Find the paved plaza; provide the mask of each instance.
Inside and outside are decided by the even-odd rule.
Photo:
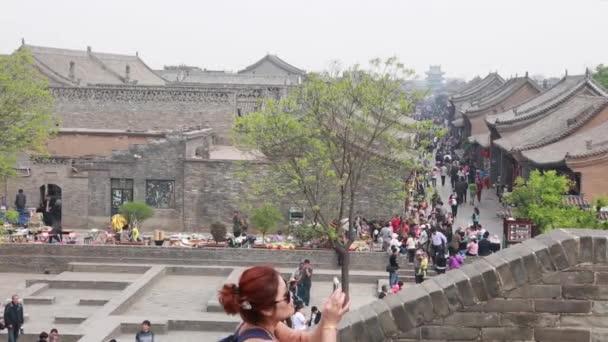
[[[67,271],[58,274],[24,273],[0,273],[0,295],[9,298],[13,294],[19,294],[23,300],[26,317],[24,341],[35,341],[35,335],[56,327],[62,336],[62,341],[107,341],[114,337],[118,341],[132,341],[141,321],[149,319],[158,341],[214,341],[229,334],[236,326],[239,319],[222,313],[216,296],[218,289],[225,283],[237,280],[244,267],[152,265],[82,263],[72,262]],[[351,286],[352,307],[356,309],[373,301],[377,297],[378,279],[386,278],[385,272],[363,271],[353,271],[353,282]],[[332,279],[340,271],[317,269],[313,280],[311,305],[321,306],[332,290]],[[280,271],[286,279],[293,270],[281,267]]]

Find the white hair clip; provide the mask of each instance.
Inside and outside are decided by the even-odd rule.
[[[252,308],[252,307],[249,301],[243,301],[241,304],[242,309],[247,310],[251,310]]]

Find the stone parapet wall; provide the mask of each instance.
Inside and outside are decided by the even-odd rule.
[[[553,341],[608,341],[608,257],[607,250],[608,232],[592,230],[571,230],[559,229],[478,260],[457,270],[453,270],[417,285],[349,313],[340,325],[340,341]]]
[[[94,262],[155,264],[244,266],[267,263],[279,267],[296,267],[300,261],[307,258],[311,260],[314,267],[321,269],[338,269],[336,253],[332,250],[282,250],[223,248],[183,248],[140,246],[86,245],[26,244],[2,244],[0,248],[0,271],[23,272],[29,271],[40,272],[47,270],[55,273],[67,270],[69,262]],[[388,260],[388,254],[381,252],[352,252],[350,256],[352,270],[363,270],[384,271]]]

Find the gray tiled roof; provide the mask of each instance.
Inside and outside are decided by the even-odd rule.
[[[550,144],[571,134],[592,118],[603,108],[608,104],[608,98],[596,96],[579,95],[570,98],[558,107],[552,110],[539,120],[518,130],[504,136],[494,141],[496,145],[507,151],[516,151],[527,150],[541,147]]]
[[[136,56],[109,54],[99,53],[81,50],[74,50],[26,45],[21,48],[26,48],[31,52],[40,71],[48,77],[52,84],[56,84],[72,86],[82,86],[99,84],[114,85],[121,85],[126,83],[126,65],[130,66],[130,75],[129,80],[132,84],[157,86],[165,84],[164,80],[153,72],[143,61]],[[70,77],[70,65],[73,61],[74,69],[73,78]]]
[[[522,156],[532,162],[539,165],[556,164],[562,163],[566,160],[574,159],[596,154],[603,154],[608,153],[607,147],[608,145],[608,122],[604,122],[598,126],[583,132],[579,132],[557,142],[538,148],[522,152]]]
[[[455,104],[459,102],[465,102],[473,100],[478,97],[488,93],[492,91],[497,88],[505,82],[503,78],[497,73],[489,73],[485,78],[475,83],[455,94],[450,97],[450,100]]]
[[[527,77],[527,75],[524,77],[514,78],[510,79],[497,89],[478,100],[474,102],[463,112],[465,116],[474,116],[474,115],[490,108],[495,105],[500,103],[526,85],[530,85],[540,92],[541,90],[535,81]]]
[[[271,63],[290,74],[305,75],[305,71],[298,68],[286,62],[277,56],[275,55],[268,54],[253,64],[239,71],[239,73],[247,73],[253,71],[257,67],[266,61]]]
[[[578,94],[584,93],[602,96],[606,96],[606,92],[592,80],[584,75],[579,75],[575,76],[567,76],[563,78],[551,88],[546,91],[515,107],[504,112],[493,115],[488,115],[486,122],[491,126],[496,126],[499,132],[503,129],[507,129],[512,125],[524,121],[529,121],[544,114],[558,106],[569,98]]]

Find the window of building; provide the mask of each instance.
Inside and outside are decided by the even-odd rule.
[[[174,181],[170,180],[146,180],[146,203],[151,206],[155,208],[165,209],[168,208],[173,208],[175,203],[174,194]]]
[[[128,202],[133,200],[133,179],[115,178],[111,178],[111,214],[113,215],[118,213],[119,208],[123,203]]]

